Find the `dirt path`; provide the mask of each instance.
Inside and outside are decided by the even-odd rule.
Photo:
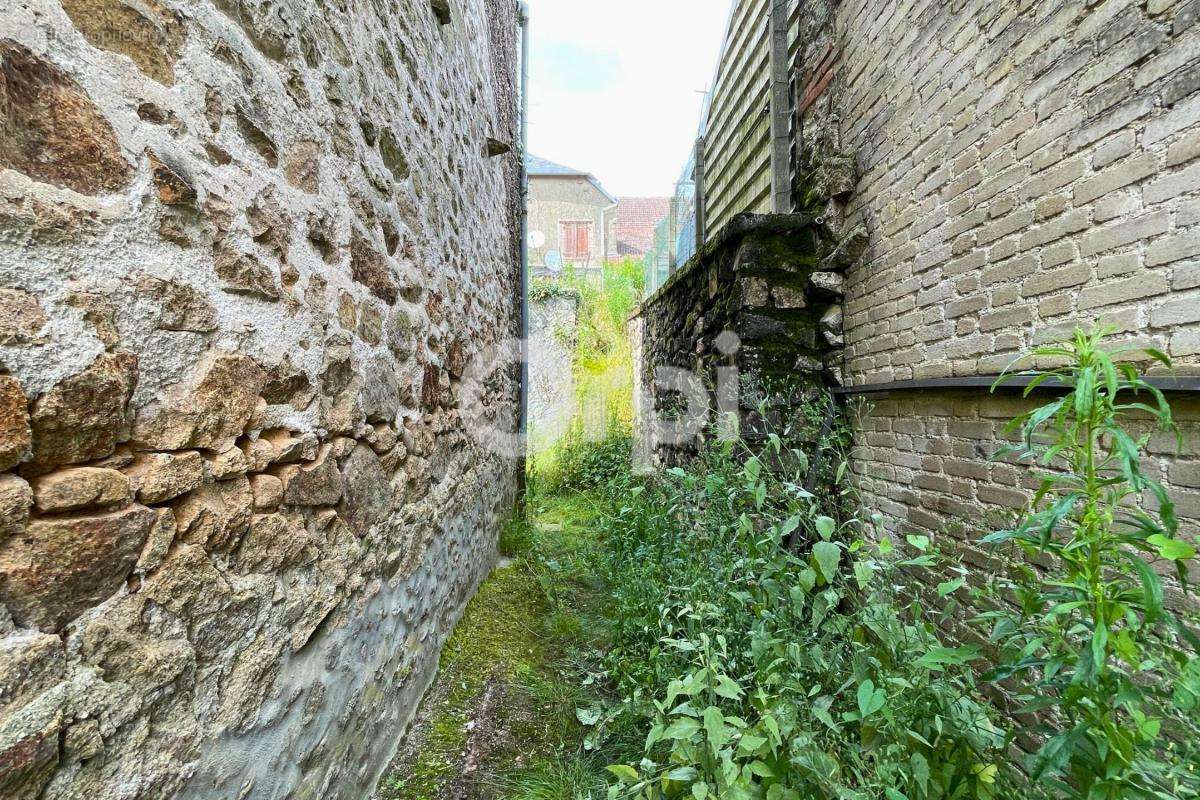
[[[380,783],[373,800],[571,800],[604,796],[603,764],[594,763],[582,746],[587,730],[577,722],[576,708],[595,702],[581,684],[585,661],[596,646],[595,595],[587,567],[591,502],[587,497],[543,499],[531,525],[513,523],[506,532],[500,548],[505,559],[471,602],[443,654],[438,677],[423,702],[408,736]]]

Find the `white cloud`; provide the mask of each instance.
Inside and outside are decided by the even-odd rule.
[[[534,154],[593,173],[615,195],[670,195],[696,138],[703,89],[709,88],[728,16],[731,0],[530,0],[531,32],[530,149]]]

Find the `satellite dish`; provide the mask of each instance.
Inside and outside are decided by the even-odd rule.
[[[528,239],[528,243],[530,247],[535,249],[543,247],[545,244],[546,239],[545,234],[541,231],[535,230],[529,232]]]
[[[561,254],[555,250],[549,250],[544,257],[545,266],[552,272],[557,273],[561,272],[563,265]]]

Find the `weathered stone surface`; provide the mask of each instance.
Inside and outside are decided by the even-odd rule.
[[[181,632],[172,637],[161,631],[154,631],[147,623],[147,601],[140,594],[124,598],[104,617],[90,620],[72,636],[70,644],[84,663],[103,669],[106,675],[121,675],[123,680],[145,695],[166,686],[195,664],[194,650]]]
[[[315,556],[312,546],[311,537],[302,518],[294,515],[274,513],[254,514],[250,528],[237,553],[237,562],[241,569],[253,572],[276,572],[282,569],[312,560]]]
[[[0,345],[19,345],[34,342],[42,328],[47,323],[47,318],[36,297],[29,293],[18,289],[0,288]]]
[[[284,429],[263,430],[259,441],[264,442],[272,448],[273,452],[267,464],[290,464],[302,461],[312,461],[317,457],[320,447],[320,443],[317,437],[311,433],[297,433]]]
[[[258,405],[260,391],[265,381],[265,372],[251,359],[245,355],[214,353],[200,365],[191,379],[175,389],[170,399],[139,413],[133,431],[133,441],[144,449],[171,450],[198,448],[222,452],[232,447],[235,441],[245,430]]]
[[[284,489],[282,481],[276,476],[268,474],[256,474],[249,477],[250,483],[254,498],[254,506],[257,511],[272,511],[278,508],[282,503],[284,495]]]
[[[233,293],[249,295],[272,301],[280,299],[280,291],[275,275],[271,268],[250,254],[227,250],[221,250],[214,259],[214,268],[217,276],[223,283],[225,290]]]
[[[132,570],[155,517],[154,512],[142,506],[134,506],[104,515],[33,520],[24,534],[9,538],[0,548],[0,598],[19,625],[57,632],[81,613],[103,601],[119,589]]]
[[[116,308],[109,298],[94,292],[76,291],[67,296],[67,304],[82,311],[84,321],[91,326],[97,337],[108,350],[120,344],[121,338],[116,319]]]
[[[183,541],[204,546],[209,552],[228,552],[234,550],[248,529],[253,509],[254,498],[248,480],[244,477],[202,486],[185,497],[174,506],[177,523],[177,538]]]
[[[389,477],[383,470],[378,456],[369,446],[359,444],[351,453],[343,466],[344,492],[339,514],[357,535],[363,535],[391,509],[393,493]]]
[[[197,199],[196,190],[188,180],[180,174],[176,167],[172,167],[156,154],[149,152],[148,156],[151,166],[151,177],[158,198],[164,205],[173,206],[187,206],[194,205]]]
[[[77,27],[94,47],[126,55],[146,74],[158,82],[168,85],[174,84],[174,65],[178,58],[185,36],[183,25],[179,17],[157,0],[62,0],[63,7]]]
[[[284,486],[284,503],[291,506],[323,506],[336,505],[341,498],[343,490],[342,476],[339,470],[330,445],[325,445],[314,462],[301,466],[291,465],[280,468],[277,474]]]
[[[258,439],[241,441],[238,446],[248,465],[248,472],[258,472],[264,470],[274,461],[277,455],[277,450],[266,439],[258,438]]]
[[[28,483],[16,475],[0,475],[0,544],[11,536],[23,533],[29,518],[30,509],[33,503],[33,491]]]
[[[217,329],[217,311],[213,303],[193,287],[174,281],[167,281],[147,277],[141,283],[142,290],[160,298],[161,304],[159,327],[166,330],[206,333]]]
[[[122,504],[130,500],[130,481],[120,472],[110,468],[80,467],[66,469],[34,478],[32,484],[36,508],[42,513],[59,513]]]
[[[393,427],[386,423],[378,423],[369,427],[365,436],[365,441],[377,454],[382,455],[394,448],[399,441],[399,435]]]
[[[350,251],[351,257],[351,270],[354,280],[364,285],[376,296],[390,305],[394,305],[398,298],[398,291],[386,257],[376,249],[375,245],[367,238],[356,230],[351,241]]]
[[[220,453],[204,453],[204,472],[206,480],[220,481],[246,474],[250,469],[250,463],[241,449],[235,447]]]
[[[38,800],[59,764],[59,734],[63,724],[63,699],[60,692],[51,691],[43,694],[35,701],[0,719],[0,790],[8,800]]]
[[[135,567],[135,573],[145,575],[155,571],[164,561],[177,533],[177,522],[174,511],[169,508],[164,509],[155,509],[155,518],[150,530]]]
[[[843,330],[843,309],[841,305],[834,305],[827,310],[820,320],[820,328],[827,342],[833,346],[840,346],[844,343]]]
[[[810,277],[809,281],[812,288],[816,291],[825,295],[840,298],[844,293],[845,278],[842,275],[834,272],[815,272]]]
[[[0,718],[4,718],[25,702],[58,684],[66,676],[66,660],[62,640],[56,635],[29,630],[21,630],[0,638]]]
[[[36,56],[24,46],[5,40],[0,42],[0,106],[5,116],[0,128],[0,168],[14,169],[36,180],[72,189],[83,194],[96,194],[118,190],[128,182],[131,172],[109,123],[88,98],[78,84],[52,63]]]
[[[10,376],[0,374],[0,471],[11,469],[30,455],[32,442],[27,399],[18,381]]]
[[[78,463],[108,456],[112,453],[126,426],[126,408],[137,380],[137,357],[130,353],[101,354],[87,369],[61,382],[34,403],[31,418],[34,467],[42,470],[53,466]]]
[[[193,490],[203,483],[205,475],[205,461],[197,451],[139,454],[125,472],[136,494],[138,501],[145,504],[157,504],[173,499]]]
[[[785,286],[777,286],[772,288],[771,295],[774,304],[776,308],[791,310],[803,309],[807,307],[807,301],[804,292],[793,287]]]
[[[319,189],[319,180],[320,176],[319,165],[320,146],[318,142],[304,141],[296,144],[289,151],[284,163],[284,171],[289,184],[308,193],[316,193]]]

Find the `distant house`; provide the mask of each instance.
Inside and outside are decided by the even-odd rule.
[[[557,274],[568,264],[580,270],[599,269],[609,254],[617,250],[614,239],[617,199],[607,192],[592,174],[528,154],[526,160],[530,186],[528,202],[529,222],[529,264],[533,274],[543,276]]]
[[[620,259],[629,258],[641,262],[654,247],[656,228],[668,216],[670,209],[670,199],[665,197],[621,197],[616,213],[615,236],[615,247],[609,255]]]

